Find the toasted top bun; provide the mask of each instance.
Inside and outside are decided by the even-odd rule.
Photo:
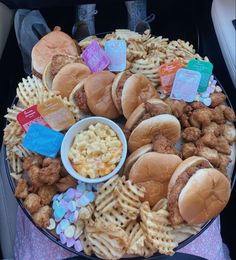
[[[88,107],[93,114],[106,117],[111,118],[111,119],[116,118],[120,115],[113,102],[111,93],[111,89],[113,81],[116,75],[108,71],[103,71],[101,72],[94,73],[90,76],[89,76],[85,82],[84,87],[87,98]]]
[[[138,159],[140,157],[146,153],[149,152],[153,151],[152,150],[152,144],[149,144],[145,145],[141,147],[129,155],[127,159],[126,160],[124,167],[123,172],[124,175],[128,176],[129,173],[131,168],[133,165]]]
[[[121,100],[122,110],[125,117],[128,118],[135,109],[137,106],[151,98],[157,98],[160,96],[159,95],[148,78],[141,74],[134,74],[126,80],[122,93]]]
[[[227,203],[230,197],[230,183],[226,176],[217,170],[212,168],[206,169],[201,169],[196,172],[189,180],[182,190],[179,196],[178,204],[181,215],[186,222],[190,224],[198,224],[203,223],[211,219],[219,214],[223,210]]]
[[[32,62],[32,66],[34,70],[38,73],[42,75],[45,68],[55,54],[65,54],[73,56],[77,56],[79,55],[78,50],[74,41],[70,36],[60,30],[60,27],[56,27],[53,31],[49,33],[39,40],[33,48],[31,54]]]
[[[129,117],[125,125],[125,128],[128,129],[132,129],[133,127],[143,115],[147,112],[148,112],[145,107],[145,106],[149,105],[154,107],[157,110],[159,110],[159,113],[162,114],[171,114],[171,110],[170,106],[161,100],[157,98],[153,98],[146,101],[146,102],[139,105],[132,113]]]
[[[121,99],[123,88],[126,80],[132,75],[131,73],[127,71],[122,71],[124,72],[121,72],[116,75],[112,85],[112,98],[115,105],[118,111],[122,114]],[[118,88],[122,88],[120,89],[121,93],[119,97],[118,95]]]
[[[148,152],[140,157],[134,164],[131,169],[129,175],[129,179],[134,183],[146,188],[145,197],[144,195],[143,201],[149,201],[150,205],[151,206],[155,205],[159,200],[167,196],[168,184],[171,177],[176,168],[182,161],[180,157],[176,155],[170,154],[164,154],[153,152]]]
[[[52,85],[52,89],[60,92],[61,97],[69,97],[70,94],[76,85],[82,80],[90,75],[91,73],[90,69],[85,65],[80,63],[71,63],[73,64],[68,64],[61,68],[61,69],[57,74],[53,80]]]
[[[169,195],[170,191],[175,184],[179,176],[184,172],[190,167],[195,166],[197,166],[205,162],[209,163],[210,166],[213,167],[208,160],[202,157],[197,156],[193,156],[186,159],[177,167],[170,180],[168,187],[168,193]]]
[[[140,147],[146,144],[150,144],[155,136],[159,134],[161,134],[171,141],[171,142],[176,143],[179,138],[180,138],[181,132],[181,127],[179,122],[177,118],[173,116],[168,114],[163,114],[165,115],[160,115],[152,117],[141,122],[132,132],[129,138],[128,143],[128,147],[130,152],[132,152],[136,150]]]

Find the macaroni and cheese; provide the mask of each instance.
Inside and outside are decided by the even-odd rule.
[[[68,156],[71,162],[73,167],[81,176],[89,178],[96,178],[101,177],[108,174],[113,171],[116,167],[121,158],[122,152],[122,143],[119,139],[114,131],[110,127],[106,125],[101,123],[96,123],[98,124],[88,126],[88,130],[82,131],[76,135]]]

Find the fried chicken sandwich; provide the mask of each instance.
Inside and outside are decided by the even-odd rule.
[[[204,157],[192,156],[185,160],[180,164],[178,165],[171,178],[168,187],[168,210],[170,214],[170,220],[173,225],[177,225],[186,222],[189,224],[200,224],[208,221],[219,214],[225,207],[229,199],[231,190],[230,186],[230,182],[226,176],[214,168]]]

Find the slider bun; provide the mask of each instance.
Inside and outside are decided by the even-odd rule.
[[[186,222],[190,224],[200,224],[208,221],[219,214],[223,210],[227,203],[230,197],[230,183],[226,176],[217,170],[213,168],[199,169],[189,180],[185,186],[182,190],[179,196],[178,204],[181,215]]]
[[[120,115],[113,102],[111,92],[112,84],[115,77],[115,74],[112,73],[108,71],[101,71],[103,72],[98,72],[94,73],[86,79],[85,83],[84,84],[85,94],[86,92],[88,106],[91,112],[96,115],[111,118],[111,119],[116,118]]]
[[[171,177],[176,168],[182,161],[180,157],[176,155],[170,154],[164,154],[153,152],[148,152],[140,157],[133,165],[131,169],[129,174],[129,178],[133,183],[137,184],[142,187],[145,187],[146,190],[144,198],[141,200],[150,202],[150,206],[154,206],[159,200],[167,196],[168,184]]]
[[[153,98],[157,98],[160,96],[159,95],[148,78],[141,74],[134,74],[128,78],[125,82],[124,87],[122,92],[121,101],[122,110],[125,117],[125,118],[129,118],[129,117],[138,105],[139,105],[149,99]]]
[[[90,69],[85,65],[80,63],[70,63],[72,64],[68,64],[61,68],[54,78],[52,84],[52,89],[59,92],[62,97],[69,97],[70,94],[76,85],[82,80],[88,77],[91,73]]]
[[[166,114],[163,115],[160,115],[152,117],[141,122],[132,132],[129,138],[128,143],[128,147],[130,152],[132,152],[136,150],[142,146],[146,144],[150,144],[155,136],[159,134],[161,134],[167,138],[169,140],[175,144],[180,137],[181,133],[181,127],[179,122],[177,118],[172,115]]]
[[[202,157],[197,156],[193,156],[186,159],[177,167],[170,180],[168,187],[168,197],[172,188],[175,184],[179,176],[189,168],[195,166],[197,166],[204,162],[208,162],[211,167],[213,167],[208,160]]]
[[[142,103],[135,109],[129,117],[126,123],[124,128],[128,129],[132,129],[132,128],[135,124],[145,112],[145,103]],[[157,98],[153,98],[148,100],[145,102],[155,106],[156,108],[160,108],[160,109],[162,112],[162,114],[171,114],[171,110],[170,106],[161,100]]]
[[[51,32],[47,34],[38,41],[33,48],[31,53],[32,63],[32,67],[36,72],[36,74],[38,74],[42,76],[44,70],[47,65],[51,60],[54,55],[59,54],[65,54],[73,56],[77,56],[79,55],[77,46],[76,45],[74,40],[68,35],[60,30],[60,27],[55,27],[54,31]]]
[[[146,153],[149,152],[153,151],[152,150],[152,144],[148,144],[146,145],[145,145],[141,147],[128,156],[128,158],[127,158],[124,166],[123,173],[127,177],[129,173],[131,168],[133,165],[138,159],[140,157]]]
[[[124,71],[119,73],[115,76],[112,86],[112,96],[113,102],[115,106],[120,113],[121,115],[122,113],[122,109],[120,105],[119,107],[117,94],[116,92],[118,85],[119,82],[123,76],[126,72]]]

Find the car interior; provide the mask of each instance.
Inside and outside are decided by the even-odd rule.
[[[147,4],[148,14],[155,13],[156,19],[150,24],[153,35],[161,35],[170,39],[182,39],[190,42],[201,56],[207,56],[214,65],[214,74],[221,84],[225,91],[235,111],[236,111],[236,28],[235,22],[236,16],[236,7],[235,0],[192,0],[188,1],[182,0],[149,0]],[[32,1],[14,1],[4,0],[0,2],[0,71],[1,79],[0,112],[1,142],[2,144],[3,130],[6,123],[4,116],[14,100],[17,85],[26,75],[23,68],[21,53],[16,40],[14,25],[14,13],[19,8],[36,9],[41,12],[51,30],[57,25],[61,27],[63,31],[71,35],[71,31],[72,27],[75,22],[75,6],[82,3],[92,3],[96,2],[98,13],[95,19],[96,29],[96,33],[110,32],[118,28],[127,28],[127,13],[123,1],[119,0],[112,1],[112,10],[111,7],[111,1],[107,0],[101,1],[75,1],[71,0],[65,1],[46,1],[42,0]],[[17,202],[11,189],[4,168],[4,157],[1,152],[0,185],[0,259],[14,259],[14,246]],[[221,230],[223,241],[229,248],[231,259],[236,259],[234,226],[236,217],[236,194],[234,186],[231,196],[230,201],[221,215]]]

